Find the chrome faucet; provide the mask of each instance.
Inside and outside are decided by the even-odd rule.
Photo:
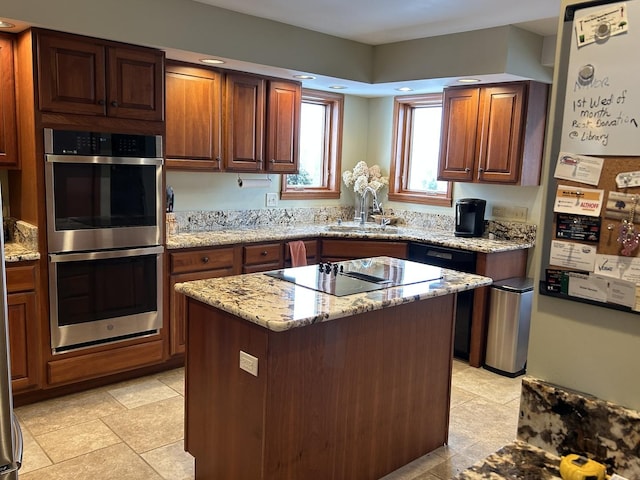
[[[361,202],[360,207],[360,225],[364,225],[368,217],[368,209],[367,194],[370,194],[372,198],[372,206],[373,212],[379,211],[377,196],[376,190],[370,186],[366,186],[362,194]]]

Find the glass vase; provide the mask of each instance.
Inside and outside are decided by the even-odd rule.
[[[360,193],[356,192],[353,194],[355,195],[354,204],[354,221],[360,221],[361,217],[362,209],[361,211],[362,205],[362,196]]]

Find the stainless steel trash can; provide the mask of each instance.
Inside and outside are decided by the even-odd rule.
[[[526,368],[533,292],[533,279],[516,277],[496,282],[492,285],[490,299],[490,308],[485,365],[486,369],[505,376],[515,377],[524,373]]]

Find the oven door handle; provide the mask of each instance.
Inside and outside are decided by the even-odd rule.
[[[94,260],[109,259],[134,256],[160,254],[164,252],[164,247],[160,246],[153,247],[149,247],[132,249],[116,250],[98,251],[75,253],[49,254],[49,261],[53,263],[58,263],[75,261]]]
[[[130,165],[163,165],[163,158],[122,157],[98,156],[66,155],[46,154],[46,161],[49,163],[70,163],[93,164],[107,164]]]

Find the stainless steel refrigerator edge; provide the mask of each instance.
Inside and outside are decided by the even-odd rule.
[[[0,252],[2,256],[0,282],[2,294],[0,314],[0,434],[0,480],[13,480],[18,479],[18,472],[22,459],[22,436],[20,427],[13,411],[13,405],[11,383],[9,342],[8,333],[8,318],[6,276],[4,261],[4,232],[3,219],[0,213]],[[1,191],[0,193],[0,212],[2,211]]]

